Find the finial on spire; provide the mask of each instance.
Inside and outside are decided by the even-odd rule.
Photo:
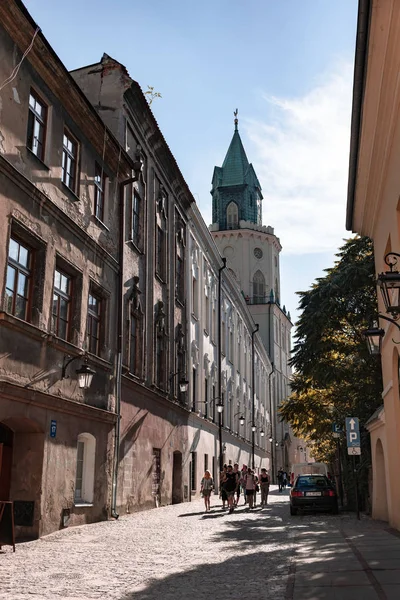
[[[238,110],[236,107],[236,110],[234,112],[235,120],[234,118],[235,130],[239,129],[238,128]]]

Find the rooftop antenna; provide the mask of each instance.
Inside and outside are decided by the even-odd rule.
[[[236,107],[236,110],[234,112],[235,120],[234,118],[235,130],[239,129],[238,128],[238,110]]]

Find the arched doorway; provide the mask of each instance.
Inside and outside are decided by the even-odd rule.
[[[181,503],[183,499],[182,496],[182,453],[179,451],[175,451],[173,454],[173,465],[172,488],[172,504]]]
[[[2,423],[0,423],[0,500],[9,500],[10,495],[12,464],[13,446],[13,437],[14,439],[13,431],[8,427]]]
[[[381,440],[378,438],[375,449],[375,466],[374,489],[373,497],[374,497],[373,515],[375,519],[379,519],[384,521],[388,521],[388,514],[387,493],[386,482],[385,463],[384,452]]]

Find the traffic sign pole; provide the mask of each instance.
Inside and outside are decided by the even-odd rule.
[[[352,458],[353,464],[353,469],[355,477],[355,495],[356,507],[357,519],[360,520],[359,500],[358,493],[358,475],[356,467],[355,456],[354,454]]]

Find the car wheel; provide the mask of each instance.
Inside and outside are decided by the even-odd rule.
[[[294,507],[290,506],[290,515],[294,516],[297,515],[298,509],[296,508],[292,508]]]
[[[337,503],[332,509],[332,514],[336,514],[335,515],[339,514],[339,509]]]

